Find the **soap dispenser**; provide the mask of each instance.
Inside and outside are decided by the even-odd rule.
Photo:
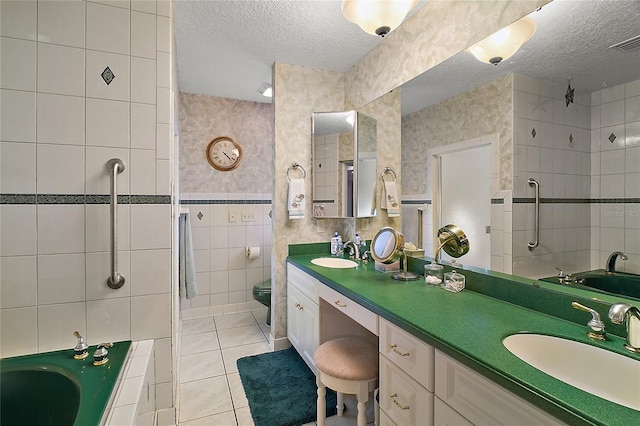
[[[78,331],[76,331],[72,334],[77,338],[77,343],[74,349],[74,359],[80,360],[84,359],[89,355],[88,350],[89,346],[88,345]]]

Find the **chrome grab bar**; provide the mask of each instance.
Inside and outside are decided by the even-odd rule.
[[[125,279],[121,274],[117,272],[117,250],[118,246],[117,241],[117,175],[125,170],[125,166],[121,159],[113,158],[107,162],[107,167],[109,171],[111,180],[110,191],[110,237],[111,271],[107,281],[108,286],[113,289],[119,289],[124,285]]]
[[[539,225],[540,219],[539,215],[540,209],[540,198],[539,191],[540,189],[539,184],[534,178],[528,178],[528,184],[535,186],[535,241],[528,243],[528,249],[531,250],[539,246]]]

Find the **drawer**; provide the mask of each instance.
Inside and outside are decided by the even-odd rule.
[[[316,303],[318,303],[318,289],[320,285],[320,281],[293,265],[287,263],[287,282],[293,284],[306,296]]]
[[[435,388],[437,397],[473,424],[478,425],[559,425],[563,424],[557,419],[468,368],[462,364],[436,350],[435,363],[437,373]]]
[[[380,382],[379,401],[381,411],[384,411],[393,422],[398,425],[415,425],[428,426],[433,425],[433,409],[434,395],[423,387],[383,356],[380,356],[380,367],[379,378]]]
[[[319,292],[319,296],[328,303],[352,319],[375,335],[378,335],[378,316],[342,294],[325,285],[320,285]]]
[[[379,352],[416,380],[430,392],[434,392],[434,348],[387,321],[382,318],[380,319]]]

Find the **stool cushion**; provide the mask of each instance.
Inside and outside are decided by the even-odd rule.
[[[355,337],[341,337],[326,342],[319,346],[314,355],[314,361],[317,368],[323,373],[336,378],[344,380],[355,381],[370,380],[378,377],[378,350],[377,346],[361,338]]]

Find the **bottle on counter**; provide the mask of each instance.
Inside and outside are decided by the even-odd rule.
[[[331,239],[330,251],[332,255],[337,255],[338,253],[338,245],[342,243],[342,239],[338,232],[335,232],[333,237]]]

